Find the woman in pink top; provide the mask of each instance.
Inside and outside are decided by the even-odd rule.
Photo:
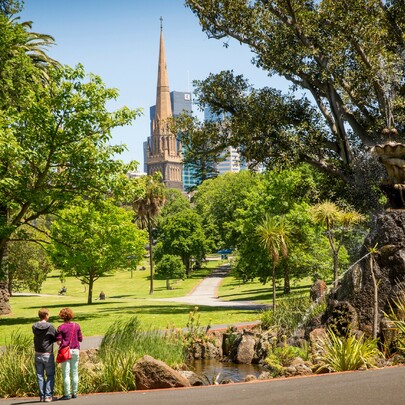
[[[82,333],[79,324],[70,321],[74,318],[73,311],[69,308],[63,308],[59,313],[59,317],[65,322],[59,326],[56,332],[56,340],[60,347],[61,348],[68,346],[70,346],[71,359],[62,363],[62,370],[64,390],[64,395],[59,399],[64,400],[77,397],[78,383],[78,370],[80,346],[80,342],[82,342]],[[72,382],[72,392],[71,389],[71,380]]]

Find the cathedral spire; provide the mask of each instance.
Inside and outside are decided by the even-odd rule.
[[[166,63],[166,58],[164,45],[163,30],[163,19],[164,18],[160,17],[160,48],[159,52],[158,75],[157,86],[156,109],[156,120],[165,120],[172,116],[169,85],[168,78]]]

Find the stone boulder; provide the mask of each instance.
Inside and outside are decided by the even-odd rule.
[[[136,363],[133,368],[133,373],[137,390],[159,389],[163,388],[186,387],[190,387],[191,385],[189,381],[177,371],[170,367],[162,361],[154,359],[153,357],[146,355]]]
[[[11,309],[9,303],[9,296],[7,287],[6,283],[2,282],[0,282],[0,315],[6,315],[11,313]]]
[[[310,290],[310,297],[313,302],[317,302],[318,303],[323,302],[326,298],[327,288],[327,284],[322,280],[317,280],[312,286]]]
[[[187,370],[181,370],[180,369],[179,374],[186,378],[189,382],[191,386],[200,386],[204,385],[204,382],[203,381],[195,372]]]
[[[322,363],[322,357],[323,359],[325,353],[324,348],[323,342],[327,336],[326,330],[322,328],[317,328],[319,329],[314,329],[309,335],[310,346],[312,358],[313,363],[316,364]]]
[[[255,358],[255,350],[256,340],[253,332],[247,331],[243,331],[235,340],[232,347],[231,356],[231,361],[241,364],[251,364],[253,359]]]

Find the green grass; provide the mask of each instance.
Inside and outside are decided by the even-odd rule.
[[[154,294],[149,296],[149,271],[133,271],[132,277],[130,271],[120,271],[111,276],[101,278],[95,282],[93,304],[87,306],[87,292],[79,280],[69,276],[62,284],[57,273],[51,274],[43,285],[42,293],[50,296],[14,296],[10,298],[12,314],[0,317],[0,345],[10,342],[12,332],[18,332],[25,336],[32,336],[31,324],[37,320],[38,308],[45,307],[50,308],[51,320],[57,327],[60,323],[58,316],[60,309],[67,306],[72,308],[75,314],[75,319],[81,326],[84,336],[93,336],[104,335],[109,327],[118,319],[125,321],[136,315],[145,328],[154,327],[163,329],[168,326],[182,328],[186,326],[189,312],[194,309],[194,305],[189,305],[155,300],[163,298],[183,296],[190,292],[211,269],[222,262],[209,262],[202,270],[194,271],[189,279],[172,282],[173,290],[166,290],[166,280],[154,280]],[[261,316],[256,312],[251,310],[207,307],[200,306],[199,311],[201,315],[200,325],[217,324],[231,325],[236,323],[257,320]],[[67,295],[58,297],[57,293],[63,284],[67,289]],[[102,289],[106,295],[106,301],[95,300]],[[254,300],[253,296],[247,299]],[[262,287],[267,290],[268,286]]]
[[[272,291],[271,282],[264,285],[257,279],[244,284],[239,280],[232,276],[225,278],[218,291],[219,296],[221,300],[230,301],[237,301],[241,300],[252,301],[256,301],[259,303],[271,303],[272,299]],[[309,294],[309,290],[313,283],[310,277],[308,277],[301,280],[292,280],[291,285],[291,294]],[[277,298],[281,300],[284,296],[283,291],[283,285],[281,280],[279,280],[276,287],[277,291]]]

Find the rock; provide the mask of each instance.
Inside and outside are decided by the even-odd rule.
[[[254,381],[256,380],[256,376],[252,375],[248,374],[250,375],[246,375],[244,379],[244,382],[249,382]]]
[[[0,282],[0,315],[6,315],[11,313],[11,309],[9,303],[9,296],[7,286],[5,282]]]
[[[273,377],[270,372],[265,371],[261,373],[258,378],[260,380],[265,380],[272,379]]]
[[[354,307],[347,301],[334,301],[328,303],[328,307],[323,316],[323,322],[326,327],[330,328],[339,335],[344,336],[349,332],[355,333],[359,328],[358,313]]]
[[[326,299],[327,285],[323,280],[317,280],[312,286],[310,290],[310,297],[313,302],[317,302],[318,303],[322,302]]]
[[[255,356],[255,345],[256,341],[252,332],[243,331],[241,335],[236,339],[233,346],[232,354],[232,361],[242,364],[251,364],[253,359]]]
[[[325,353],[324,348],[323,342],[327,335],[326,330],[322,328],[317,328],[319,329],[314,329],[309,335],[310,344],[312,359],[313,363],[316,364],[321,363]]]
[[[186,370],[182,370],[178,372],[180,373],[179,374],[186,378],[189,382],[191,386],[200,386],[204,385],[204,383],[202,379],[195,373],[192,371]]]
[[[177,371],[173,369],[163,362],[150,356],[146,355],[136,363],[133,368],[133,373],[137,390],[158,389],[163,388],[186,387],[192,386],[189,381]]]

